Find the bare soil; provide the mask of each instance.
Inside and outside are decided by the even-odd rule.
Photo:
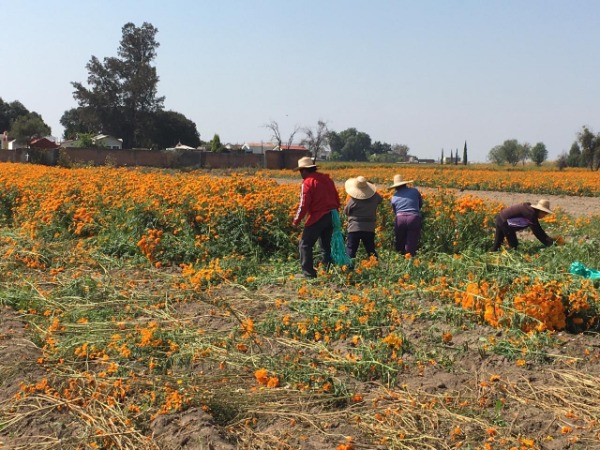
[[[454,190],[458,196],[469,195],[491,201],[510,205],[525,202],[536,203],[541,197],[550,200],[551,209],[557,208],[566,213],[576,217],[590,215],[596,215],[600,214],[600,197],[585,197],[558,195],[544,195],[524,193],[513,193],[493,191],[465,190]],[[433,191],[431,188],[418,188],[424,192]]]

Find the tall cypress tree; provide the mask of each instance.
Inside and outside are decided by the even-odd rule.
[[[463,157],[462,161],[463,165],[467,165],[468,164],[467,149],[467,143],[465,139],[465,142],[463,152]]]

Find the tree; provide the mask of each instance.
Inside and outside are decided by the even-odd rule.
[[[581,150],[579,145],[576,140],[572,145],[568,154],[566,158],[566,165],[569,167],[581,167],[582,165]]]
[[[271,120],[270,122],[264,125],[264,127],[270,130],[272,134],[271,139],[275,141],[276,146],[279,150],[283,150],[283,139],[280,131],[278,122]],[[300,127],[296,125],[293,130],[288,139],[286,144],[288,148],[293,144],[293,140],[295,136],[300,129]]]
[[[578,139],[581,149],[581,159],[584,165],[588,167],[592,170],[598,170],[600,167],[600,135],[596,136],[585,126],[583,126],[582,131],[578,133]]]
[[[443,147],[441,151],[440,164],[442,164],[443,166],[444,162],[444,152]]]
[[[90,133],[81,133],[77,135],[77,140],[75,144],[75,147],[82,148],[92,148],[96,147],[96,145],[94,141],[94,134]]]
[[[162,149],[175,146],[179,142],[193,147],[197,147],[202,143],[195,123],[187,118],[183,114],[173,111],[166,111],[162,110],[157,112],[152,115],[153,126],[151,128],[150,133],[147,137],[147,141],[143,142],[145,147]]]
[[[63,138],[66,139],[76,139],[81,133],[94,134],[98,134],[102,127],[102,126],[94,112],[91,108],[85,108],[79,107],[77,108],[73,108],[64,112],[60,120],[61,125],[64,127]]]
[[[517,148],[517,152],[518,158],[521,162],[524,167],[526,160],[531,158],[531,146],[528,142],[523,144],[518,144]]]
[[[0,134],[11,129],[12,125],[17,118],[23,116],[30,114],[29,110],[19,101],[14,101],[9,103],[5,103],[1,97],[0,100]]]
[[[463,154],[462,163],[463,165],[467,165],[468,164],[467,149],[467,144],[466,140],[464,146],[463,150]]]
[[[489,160],[499,165],[501,165],[506,162],[514,166],[520,161],[523,153],[523,145],[520,145],[516,139],[507,140],[501,145],[495,147],[489,152],[488,157]]]
[[[118,57],[106,57],[102,62],[93,55],[86,66],[88,73],[88,88],[77,82],[71,83],[75,89],[73,95],[81,108],[90,108],[95,113],[104,133],[122,137],[125,149],[137,146],[147,133],[152,122],[151,114],[163,108],[164,97],[157,97],[157,84],[159,79],[155,67],[151,65],[159,45],[155,38],[158,29],[145,21],[140,28],[131,23],[125,24],[122,28],[122,37],[118,51]]]
[[[531,158],[534,163],[539,166],[546,160],[548,156],[548,152],[545,145],[541,142],[538,142],[531,150]]]
[[[404,144],[394,144],[392,147],[391,152],[399,156],[401,162],[402,161],[406,161],[408,160],[409,150],[410,150],[408,146]]]
[[[494,147],[489,151],[488,156],[488,160],[498,165],[503,165],[506,161],[504,154],[503,149],[501,145],[499,145]]]
[[[318,157],[323,155],[324,150],[327,144],[327,137],[329,133],[326,122],[320,119],[315,130],[308,127],[304,128],[305,137],[301,142],[307,147],[313,156],[313,162],[315,162]]]
[[[224,150],[224,146],[221,144],[220,137],[218,134],[214,134],[213,138],[210,143],[210,148],[212,152],[221,152]]]
[[[559,170],[561,171],[565,169],[565,168],[569,166],[569,162],[568,161],[569,157],[566,153],[562,152],[559,156],[556,161],[556,165]]]
[[[369,135],[363,132],[356,131],[356,128],[350,128],[338,133],[333,131],[329,133],[328,137],[332,153],[332,159],[343,161],[367,161],[369,149],[371,148],[371,139]]]
[[[390,144],[381,142],[380,141],[376,141],[372,143],[370,150],[370,154],[375,155],[383,154],[392,153],[392,147]]]
[[[26,141],[28,147],[34,138],[40,138],[51,133],[50,127],[44,122],[39,114],[33,112],[26,115],[20,116],[15,119],[10,130],[10,134],[14,139],[19,140]]]

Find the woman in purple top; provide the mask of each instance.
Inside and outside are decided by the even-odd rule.
[[[420,239],[422,226],[421,207],[422,209],[422,198],[420,192],[415,188],[406,186],[414,180],[404,181],[401,175],[394,175],[393,183],[390,187],[396,190],[391,199],[391,203],[395,217],[395,250],[403,254],[410,253],[413,257],[416,253]]]
[[[529,227],[533,233],[540,242],[547,246],[552,245],[554,240],[545,233],[538,220],[549,214],[554,214],[551,210],[549,201],[545,199],[541,199],[536,205],[532,205],[528,202],[515,205],[502,209],[495,219],[495,236],[492,250],[497,251],[506,237],[510,249],[515,249],[519,246],[516,232]]]

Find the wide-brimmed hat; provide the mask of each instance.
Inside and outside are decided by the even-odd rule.
[[[304,157],[303,157],[298,160],[298,167],[295,169],[298,170],[312,168],[317,167],[314,163],[312,158],[308,156]]]
[[[403,180],[403,176],[399,174],[395,174],[393,180],[393,184],[388,188],[394,188],[398,187],[414,182],[414,180],[406,180],[408,181]]]
[[[549,200],[545,199],[540,199],[536,205],[532,205],[533,208],[540,210],[549,214],[553,214],[553,212],[550,208],[550,204]]]
[[[348,179],[345,183],[345,192],[353,198],[360,200],[368,199],[372,197],[376,192],[377,188],[373,183],[368,182],[366,178],[362,176],[357,177]]]

